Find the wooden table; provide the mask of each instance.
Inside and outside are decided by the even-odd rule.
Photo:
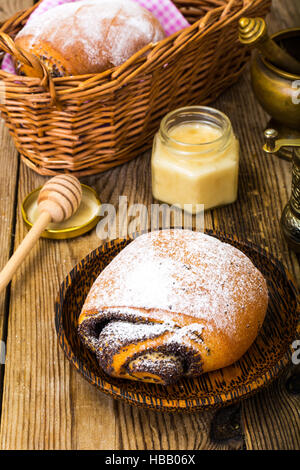
[[[54,302],[60,283],[75,264],[101,243],[95,231],[72,241],[40,241],[0,299],[0,334],[6,345],[6,364],[1,366],[0,386],[1,414],[0,449],[154,449],[158,450],[219,449],[300,449],[300,411],[299,367],[289,367],[273,385],[242,403],[214,412],[174,415],[141,410],[106,397],[85,381],[66,360],[58,344],[54,326]],[[237,84],[229,89],[214,105],[229,115],[241,143],[241,159],[238,202],[225,208],[209,211],[205,215],[205,226],[229,233],[236,233],[241,240],[250,240],[260,245],[283,261],[294,277],[299,281],[299,264],[294,253],[289,250],[280,233],[279,218],[289,196],[291,180],[291,164],[275,157],[265,157],[262,152],[263,130],[269,118],[254,99],[249,80],[249,72],[245,72]],[[9,256],[27,233],[21,217],[20,205],[26,194],[45,182],[44,178],[37,175],[20,162],[17,153],[2,120],[0,126],[0,199],[1,241],[0,266],[4,265]],[[83,181],[96,188],[103,202],[118,205],[118,195],[128,196],[128,203],[152,204],[149,156],[148,152],[134,161],[97,176],[88,178]],[[269,24],[272,31],[300,24],[300,0],[274,0]],[[0,21],[16,11],[32,4],[32,0],[0,0]]]

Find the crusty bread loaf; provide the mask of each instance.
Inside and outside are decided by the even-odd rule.
[[[78,75],[101,72],[121,64],[149,43],[154,43],[164,38],[165,34],[162,27],[153,14],[133,1],[129,0],[82,0],[77,2],[60,5],[30,20],[16,37],[16,45],[40,58],[51,72],[52,76],[59,76]],[[18,71],[28,76],[32,75],[32,70],[26,66],[18,64]]]
[[[86,346],[96,353],[100,365],[109,374],[116,377],[166,384],[170,384],[183,377],[191,377],[230,365],[241,357],[254,341],[264,320],[268,302],[268,293],[265,279],[247,256],[231,245],[224,243],[213,237],[193,231],[176,229],[157,231],[142,235],[121,251],[103,271],[95,282],[84,304],[79,320],[79,335]]]

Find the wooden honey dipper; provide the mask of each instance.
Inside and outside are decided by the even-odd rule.
[[[39,194],[38,201],[38,206],[40,214],[30,231],[19,246],[4,268],[0,273],[0,291],[5,288],[12,278],[14,274],[25,258],[38,240],[42,233],[51,222],[59,223],[70,218],[77,210],[81,202],[82,194],[82,189],[79,180],[73,176],[69,175],[60,175],[52,178],[43,186]]]

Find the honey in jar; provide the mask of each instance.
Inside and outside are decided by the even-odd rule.
[[[204,204],[204,210],[234,202],[237,197],[238,182],[239,148],[238,141],[233,132],[230,121],[226,115],[216,109],[205,107],[193,106],[179,109],[168,114],[162,121],[159,130],[154,139],[152,157],[152,191],[155,199],[182,208],[186,205],[187,210],[191,207],[193,213],[197,212],[197,206]]]

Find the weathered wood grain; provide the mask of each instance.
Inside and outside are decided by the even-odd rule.
[[[60,282],[75,264],[101,242],[94,232],[69,242],[41,240],[26,261],[12,282],[9,310],[7,338],[7,350],[0,434],[0,449],[164,449],[299,448],[299,396],[285,386],[287,379],[294,371],[288,370],[282,378],[266,390],[239,405],[225,410],[187,415],[172,415],[137,409],[104,396],[86,382],[68,363],[58,345],[55,333],[53,306]],[[262,152],[263,131],[268,119],[254,99],[247,71],[237,84],[229,89],[214,105],[229,114],[241,143],[241,159],[239,200],[234,205],[207,212],[205,216],[205,226],[229,233],[236,233],[241,240],[247,239],[259,244],[280,258],[298,280],[299,267],[296,257],[288,248],[280,233],[279,218],[290,191],[290,164],[272,157],[265,157]],[[83,181],[96,188],[103,202],[118,205],[119,195],[127,196],[129,205],[135,203],[152,204],[149,152],[148,153],[133,161],[100,175],[88,178]],[[21,164],[17,198],[15,247],[27,233],[20,216],[20,204],[26,194],[46,181]],[[270,25],[273,30],[297,23],[296,15],[298,0],[275,0]],[[10,143],[5,152],[1,147],[0,157],[3,162],[3,171],[13,190],[15,185],[12,168],[7,161],[14,153]],[[11,15],[14,4],[21,8],[21,1],[1,0],[0,5],[7,4]],[[13,222],[13,208],[9,205],[11,214],[6,227],[11,230]],[[10,235],[2,239],[3,247],[10,246]],[[5,237],[2,229],[0,236]]]
[[[288,201],[291,185],[291,164],[273,157],[264,157],[257,147],[258,140],[253,131],[247,138],[254,151],[254,162],[251,166],[257,175],[257,187],[252,188],[253,180],[246,171],[244,183],[247,192],[252,201],[252,211],[253,215],[251,237],[255,241],[264,245],[285,264],[298,282],[300,284],[299,264],[296,255],[289,250],[278,229],[278,221],[284,206]],[[287,387],[289,377],[294,376],[300,378],[300,370],[291,363],[291,367],[287,369],[280,379],[260,394],[242,403],[242,421],[246,447],[250,449],[257,449],[300,450],[300,419],[299,415],[300,403],[299,389],[295,394],[292,387]],[[284,28],[300,26],[300,3],[296,1],[273,0],[273,5],[270,26],[270,31],[274,32]],[[257,107],[248,106],[248,117],[254,131],[257,123],[268,123],[268,118],[263,113],[263,119],[257,120]],[[257,158],[266,160],[257,166]],[[250,226],[245,228],[250,234]],[[248,155],[251,159],[251,151]]]
[[[0,268],[5,265],[10,255],[13,244],[16,203],[16,190],[17,186],[19,165],[17,152],[2,119],[0,118],[0,166],[1,170],[0,175],[0,220],[1,224],[0,233],[0,244],[1,248],[0,255]],[[10,290],[9,288],[0,293],[0,334],[2,358],[1,362],[3,362],[6,345],[7,324]],[[0,23],[11,15],[18,9],[28,7],[32,3],[27,0],[13,0],[9,2],[5,0],[0,0]],[[2,389],[2,385],[4,373],[4,364],[0,364],[0,408],[1,410]],[[2,100],[4,91],[0,84],[0,100]]]
[[[15,191],[17,183],[18,163],[18,156],[11,139],[6,129],[2,120],[0,120],[0,140],[1,144],[0,161],[0,166],[2,170],[0,174],[0,220],[1,224],[0,235],[0,244],[1,248],[0,257],[0,267],[4,266],[9,258],[13,241],[13,234],[16,194]],[[4,370],[4,356],[5,352],[9,294],[9,288],[0,293],[0,334],[1,346],[0,381],[0,402],[2,395],[2,385]]]

